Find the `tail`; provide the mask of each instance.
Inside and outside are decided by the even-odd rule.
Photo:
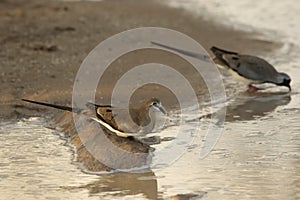
[[[193,52],[181,49],[176,48],[152,41],[151,40],[151,44],[167,49],[181,54],[184,55],[191,57],[196,58],[203,61],[208,62],[210,62],[210,57],[207,55]]]
[[[103,108],[110,109],[114,108],[110,105],[103,105],[95,104],[91,102],[87,102],[86,104],[87,108],[91,109],[89,110],[95,110],[93,109],[97,110],[99,108]]]
[[[40,105],[54,108],[62,110],[76,113],[80,113],[81,111],[81,109],[78,109],[66,106],[57,105],[41,102],[35,101],[26,99],[22,99],[22,101],[23,101],[31,103]]]
[[[220,56],[224,54],[231,54],[238,55],[238,53],[236,52],[229,51],[222,49],[221,49],[217,47],[214,46],[209,49],[214,53],[216,57]]]

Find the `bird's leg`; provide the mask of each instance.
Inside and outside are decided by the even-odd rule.
[[[256,87],[251,84],[249,84],[248,87],[248,92],[255,92],[261,89],[257,87]]]

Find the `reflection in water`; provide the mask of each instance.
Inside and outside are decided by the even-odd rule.
[[[211,199],[296,199],[300,193],[300,184],[299,180],[300,174],[300,124],[299,93],[295,94],[278,94],[260,94],[250,95],[245,93],[232,100],[228,109],[227,122],[222,136],[214,149],[209,156],[204,159],[199,159],[200,148],[205,131],[201,132],[196,143],[188,148],[186,153],[172,165],[154,172],[140,173],[126,173],[104,174],[100,176],[82,173],[71,161],[71,152],[69,147],[63,145],[64,141],[54,134],[52,130],[46,129],[39,119],[18,122],[18,124],[0,123],[0,155],[1,159],[0,166],[0,183],[1,197],[5,199],[19,198],[26,199],[125,199],[176,199],[193,197]],[[193,123],[190,123],[190,130],[186,129],[187,134],[193,129]]]
[[[244,93],[237,98],[232,102],[230,104],[227,108],[226,120],[227,122],[242,121],[253,120],[264,116],[273,111],[279,106],[287,105],[291,100],[291,98],[289,94],[262,94],[256,93],[255,96],[250,96],[249,93]]]
[[[98,194],[113,199],[117,197],[137,195],[141,195],[147,199],[158,199],[157,182],[154,172],[149,172],[145,173],[120,173],[103,175],[99,177],[99,180],[79,187],[82,188],[88,189],[90,195]]]
[[[0,122],[0,182],[0,190],[1,192],[0,199],[85,199],[89,196],[86,191],[67,192],[63,187],[71,185],[79,185],[91,181],[95,178],[82,173],[76,166],[71,163],[71,152],[69,147],[64,145],[65,141],[61,140],[58,135],[53,134],[53,131],[45,128],[43,123],[37,118],[33,118],[28,120],[15,123],[6,123]]]

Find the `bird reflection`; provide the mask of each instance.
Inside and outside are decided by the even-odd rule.
[[[98,180],[89,184],[80,186],[75,188],[69,188],[70,190],[74,189],[83,188],[88,190],[90,194],[94,196],[99,195],[113,198],[114,196],[119,197],[131,195],[138,195],[142,194],[145,199],[158,199],[158,195],[157,182],[154,172],[147,172],[145,173],[117,173],[113,174],[101,175]]]
[[[278,94],[270,93],[256,93],[255,96],[250,96],[249,93],[245,92],[240,95],[237,96],[240,96],[233,101],[227,108],[226,120],[227,122],[242,121],[252,120],[265,116],[269,113],[273,111],[279,106],[287,105],[291,100],[291,96],[288,94],[276,93]]]

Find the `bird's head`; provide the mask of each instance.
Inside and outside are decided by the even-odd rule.
[[[160,101],[156,98],[152,98],[145,101],[138,110],[137,115],[132,115],[132,119],[136,122],[136,124],[142,127],[143,127],[144,130],[149,128],[149,129],[151,132],[156,122],[156,115],[155,110],[156,110],[163,113],[164,114],[166,114],[166,110],[165,109],[162,105]]]
[[[290,85],[291,79],[289,75],[285,73],[279,73],[279,77],[278,78],[279,80],[277,85],[282,86],[288,87],[289,89],[289,91],[291,91],[291,87]]]
[[[161,113],[166,114],[166,110],[165,109],[162,105],[160,101],[156,98],[150,98],[152,99],[148,100],[147,104],[149,108],[152,107],[158,111],[163,112]]]

